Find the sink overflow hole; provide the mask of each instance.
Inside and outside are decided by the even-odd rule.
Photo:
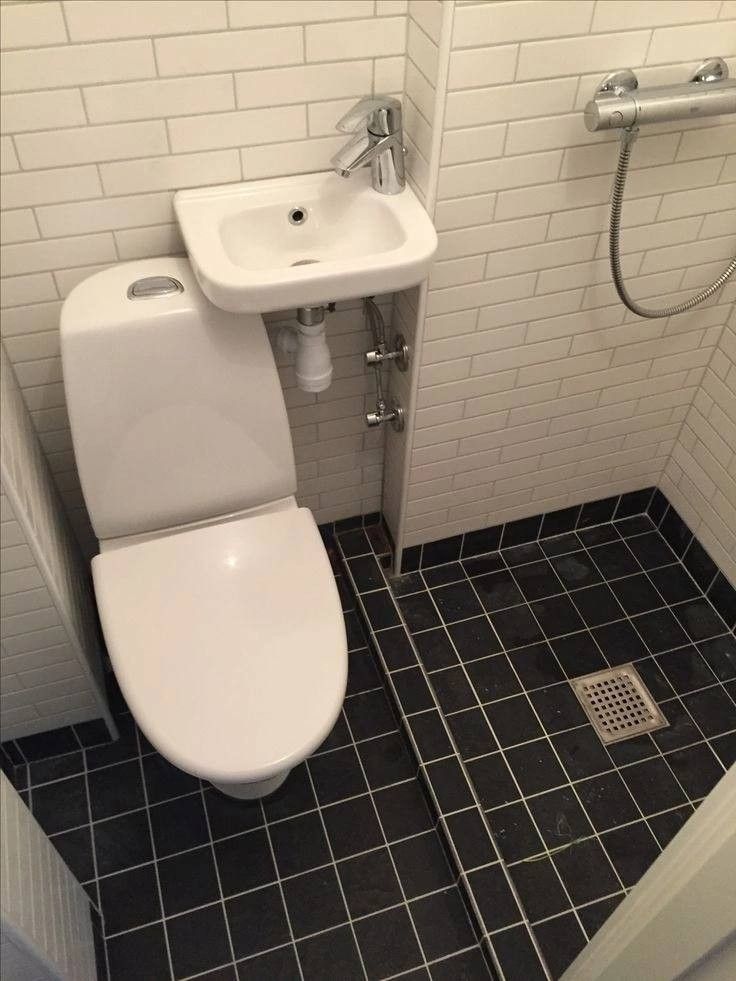
[[[310,264],[318,263],[320,260],[307,258],[308,259],[303,259],[295,261],[291,265],[292,267],[296,266],[300,266]]]
[[[289,222],[294,225],[301,225],[306,222],[308,215],[307,209],[302,207],[295,207],[290,210],[288,217]]]

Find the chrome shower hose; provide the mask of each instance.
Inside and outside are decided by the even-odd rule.
[[[632,146],[637,136],[637,128],[622,130],[617,168],[612,193],[609,240],[610,263],[613,281],[619,297],[625,306],[640,317],[652,319],[672,316],[688,311],[713,295],[724,285],[736,269],[736,257],[730,261],[724,272],[711,284],[687,300],[677,304],[657,310],[642,306],[630,297],[626,289],[621,268],[620,249],[620,228],[626,178],[628,170]]]

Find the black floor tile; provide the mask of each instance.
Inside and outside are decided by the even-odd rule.
[[[507,650],[537,643],[545,639],[536,619],[527,605],[520,605],[489,614],[490,620],[502,643]]]
[[[574,786],[587,814],[597,831],[602,831],[637,820],[641,815],[627,787],[617,772],[610,772],[583,780]]]
[[[33,815],[48,835],[89,823],[87,793],[84,776],[77,776],[34,788],[32,796],[32,807]]]
[[[622,618],[625,614],[609,586],[604,583],[573,591],[570,596],[578,612],[588,627],[596,626]]]
[[[420,759],[425,762],[440,758],[452,753],[453,749],[440,714],[437,709],[412,716],[408,722]]]
[[[383,844],[383,836],[370,795],[360,797],[325,808],[322,813],[333,854],[338,859],[347,857]],[[296,852],[296,856],[290,856],[289,861],[291,865],[298,863],[300,845],[297,828],[293,840],[289,847]],[[313,847],[314,854],[317,858],[317,850]],[[401,821],[399,812],[397,823]],[[313,867],[322,862],[314,862]]]
[[[442,622],[429,590],[418,592],[398,599],[398,604],[407,626],[412,633],[418,632],[436,627]]]
[[[594,628],[591,633],[611,666],[624,664],[647,655],[648,649],[630,623],[626,621],[619,621]]]
[[[155,849],[158,856],[162,857],[205,843],[209,837],[204,808],[201,795],[196,794],[159,804],[149,809]]]
[[[515,694],[521,691],[519,682],[506,655],[501,653],[490,657],[476,660],[466,664],[465,669],[481,703],[489,702]]]
[[[265,829],[259,829],[215,842],[214,849],[222,888],[223,896],[228,896],[276,881],[276,871],[271,854],[268,835]],[[210,863],[202,856],[201,860],[202,873],[201,878],[209,880]],[[174,864],[174,869],[186,867],[186,860],[183,856],[178,866]]]
[[[431,971],[432,981],[458,981],[458,979],[476,979],[480,981],[484,979],[491,981],[492,976],[482,952],[478,946],[432,964]],[[407,977],[407,981],[423,981],[430,976],[426,971],[421,973],[415,971]]]
[[[500,752],[471,761],[466,766],[479,799],[484,809],[493,808],[520,798],[520,793],[515,783],[510,770]]]
[[[369,979],[379,979],[408,970],[422,964],[423,958],[407,910],[403,907],[399,907],[381,912],[355,922],[354,927],[363,960]]]
[[[543,735],[543,731],[526,695],[519,695],[503,699],[486,706],[486,714],[499,745],[504,748],[535,739]],[[490,746],[484,751],[489,752],[495,747]]]
[[[438,566],[424,569],[421,575],[428,588],[433,589],[434,587],[446,585],[450,583],[466,579],[466,575],[460,561]]]
[[[317,805],[307,765],[303,763],[293,769],[282,786],[274,793],[270,795],[261,802],[268,820],[273,821],[292,816],[314,809]],[[254,812],[254,822],[259,806],[259,801],[233,801],[243,812],[247,807]],[[213,837],[217,837],[213,831]],[[261,823],[260,819],[257,824]]]
[[[370,543],[363,529],[359,528],[353,530],[341,532],[339,536],[340,546],[346,558],[348,558],[359,555],[364,555],[371,552],[371,548]]]
[[[414,780],[378,791],[373,795],[383,829],[388,841],[392,841],[428,830],[433,826],[433,820],[418,782]]]
[[[527,804],[546,845],[550,850],[570,844],[574,840],[592,835],[593,829],[572,787],[561,787],[528,799]]]
[[[612,542],[620,542],[620,537],[613,523],[594,527],[577,530],[577,537],[582,544],[589,548],[594,546]]]
[[[684,825],[694,812],[692,805],[688,804],[649,818],[648,823],[661,848],[664,849]]]
[[[403,714],[408,715],[434,707],[435,703],[434,698],[429,689],[422,670],[418,666],[395,672],[392,676],[397,698]]]
[[[600,583],[601,575],[590,557],[586,551],[582,550],[554,557],[550,561],[555,571],[566,589],[571,590]]]
[[[502,553],[503,558],[510,567],[514,567],[544,558],[544,554],[540,546],[537,542],[527,542],[527,543],[509,547],[504,546]]]
[[[145,801],[139,763],[135,760],[90,772],[88,776],[88,787],[92,819],[94,821],[109,817],[144,806]]]
[[[349,656],[348,680],[346,694],[349,696],[368,691],[381,687],[382,683],[373,654],[367,650],[362,651],[350,651]]]
[[[447,814],[472,805],[473,799],[468,782],[460,763],[455,757],[448,758],[433,762],[426,765],[425,772],[440,814]]]
[[[336,977],[349,981],[364,981],[364,974],[352,930],[346,925],[301,941],[297,945],[304,981],[324,981],[326,971],[334,972]],[[273,974],[261,976],[271,978]]]
[[[723,619],[731,630],[736,629],[736,589],[720,571],[706,594],[718,613]]]
[[[633,661],[636,669],[652,695],[658,702],[667,700],[673,696],[674,692],[669,682],[656,662],[650,658],[646,658]]]
[[[498,637],[492,628],[487,617],[481,616],[449,625],[448,631],[458,655],[463,662],[467,662],[493,654],[498,653],[502,650]]]
[[[725,768],[731,767],[736,761],[736,732],[732,732],[712,739],[710,744]]]
[[[671,564],[676,561],[676,557],[661,535],[657,531],[627,540],[627,544],[645,570]]]
[[[566,783],[566,776],[547,739],[540,739],[509,749],[505,753],[506,759],[523,793],[529,795],[538,793]]]
[[[353,735],[356,741],[368,738],[396,730],[397,726],[396,720],[385,692],[381,690],[356,695],[346,700],[344,710]]]
[[[686,802],[683,792],[663,758],[655,758],[623,768],[621,773],[628,787],[642,812],[646,816],[677,806]]]
[[[537,951],[526,927],[521,925],[502,931],[494,935],[493,940],[494,951],[501,965],[506,981],[545,981],[547,975],[541,964]]]
[[[90,826],[86,826],[54,835],[51,839],[52,843],[66,863],[79,882],[83,883],[94,877],[94,866],[92,854],[92,835]]]
[[[512,574],[507,570],[502,570],[473,578],[473,585],[485,609],[491,612],[515,606],[523,602],[524,598]]]
[[[340,862],[337,867],[351,918],[370,914],[402,902],[402,893],[388,849],[384,847]]]
[[[586,939],[580,926],[573,913],[565,913],[558,917],[535,925],[534,933],[554,978],[559,978],[586,944]]]
[[[582,923],[584,929],[589,938],[592,938],[626,895],[622,892],[614,896],[603,899],[578,909],[578,915]]]
[[[504,860],[509,863],[542,853],[545,847],[524,803],[516,802],[488,811],[486,815],[494,836],[495,843]]]
[[[630,825],[607,832],[600,837],[606,851],[624,886],[630,888],[641,878],[660,853],[660,848],[644,820]]]
[[[732,680],[736,678],[736,636],[730,634],[697,643],[697,648],[717,678],[722,681]]]
[[[268,828],[278,870],[281,876],[289,876],[315,868],[329,862],[330,858],[329,850],[319,814],[314,812],[274,824]],[[326,819],[328,811],[324,812]]]
[[[613,868],[598,840],[593,838],[589,838],[555,854],[552,859],[574,904],[578,905],[598,899],[618,891],[621,887]]]
[[[418,651],[420,659],[425,668],[429,672],[458,664],[458,656],[444,627],[439,627],[415,634],[413,639]]]
[[[633,617],[632,622],[637,631],[644,640],[649,650],[654,654],[682,647],[688,644],[688,638],[669,609],[661,609]]]
[[[514,568],[514,577],[524,596],[527,601],[541,599],[564,592],[565,588],[548,560],[544,559],[540,561]]]
[[[512,866],[509,870],[525,910],[531,922],[550,917],[570,909],[570,901],[566,895],[558,875],[549,857],[541,857],[533,862],[523,862]]]
[[[272,885],[226,900],[225,906],[235,957],[239,959],[285,944],[290,940],[289,930],[280,891],[278,885]]]
[[[168,919],[166,926],[175,978],[182,978],[217,967],[231,960],[229,939],[222,904],[212,905]]]
[[[462,869],[467,870],[489,864],[497,859],[497,855],[487,828],[477,808],[473,807],[449,816],[444,820],[454,846]]]
[[[154,804],[186,794],[196,792],[200,787],[199,779],[179,769],[159,754],[154,754],[143,758],[143,768],[149,804]]]
[[[704,659],[693,645],[660,655],[657,659],[657,663],[675,692],[682,694],[713,685],[715,676]]]
[[[220,895],[215,864],[210,846],[204,846],[158,862],[158,872],[165,915],[169,916],[212,903],[219,899]],[[245,882],[254,878],[249,869],[240,868],[236,869],[227,869],[230,879],[241,878]],[[244,885],[239,889],[230,887],[224,890],[226,896],[231,892],[242,891],[250,886]]]
[[[98,875],[102,876],[148,862],[153,859],[153,853],[147,813],[142,810],[97,823],[93,828],[93,835]]]
[[[548,639],[565,634],[569,634],[584,628],[585,624],[570,599],[566,594],[530,603],[530,608]]]
[[[265,981],[265,979],[278,979],[278,981],[301,981],[301,977],[294,948],[291,944],[261,955],[241,961],[237,966],[237,981]]]
[[[682,701],[704,735],[710,737],[729,731],[736,728],[736,707],[722,688],[718,686],[683,696]]]
[[[335,870],[332,865],[285,880],[282,884],[286,905],[294,935],[296,939],[339,925],[347,920],[348,916]]]
[[[145,965],[145,973],[146,981],[170,981],[171,975],[169,966],[166,941],[163,924],[154,924],[108,939],[106,943],[108,955],[111,981],[130,981],[131,978],[140,977],[141,965]]]
[[[359,616],[355,611],[349,611],[344,614],[344,621],[346,630],[348,651],[366,648],[366,641]]]
[[[161,919],[162,915],[155,869],[153,863],[103,878],[99,882],[99,889],[101,908],[105,923],[105,930],[108,935],[136,928]]]
[[[391,845],[390,849],[406,898],[411,899],[450,886],[456,877],[450,867],[438,834],[435,830],[429,830]]]
[[[691,542],[693,537],[688,527],[682,520],[674,509],[670,506],[659,526],[662,535],[674,551],[679,559],[684,554]]]
[[[482,614],[483,609],[471,584],[467,580],[436,588],[431,590],[432,597],[444,622],[449,623],[470,618]]]
[[[525,689],[529,691],[564,680],[565,676],[548,643],[544,642],[513,650],[509,655],[510,660]]]
[[[702,734],[684,704],[678,698],[660,702],[659,706],[669,723],[668,727],[652,733],[652,737],[658,748],[664,752],[691,744],[702,740]]]
[[[404,737],[397,732],[359,743],[358,750],[369,786],[374,789],[411,778],[416,774],[417,768],[407,749]]]
[[[550,557],[580,550],[580,540],[574,532],[570,532],[549,538],[540,541],[540,545],[545,555]]]
[[[480,708],[470,708],[447,716],[447,722],[462,759],[466,760],[495,751],[498,747],[485,712]]]
[[[431,677],[431,683],[440,706],[445,714],[478,705],[478,699],[462,666],[458,666],[434,672]]]
[[[365,555],[347,560],[347,564],[358,592],[361,593],[385,587],[385,582],[381,568],[372,555]]]
[[[374,631],[394,626],[401,622],[389,590],[385,589],[363,594],[362,601],[367,618]]]
[[[551,641],[551,645],[558,660],[568,678],[573,678],[600,670],[608,666],[604,657],[588,631],[582,631],[563,637],[558,637]]]
[[[682,560],[685,567],[701,589],[706,592],[718,572],[718,568],[711,558],[697,540],[693,539],[685,553]]]
[[[229,797],[213,788],[208,788],[204,794],[208,819],[213,839],[224,837],[250,830],[263,824],[263,814],[260,801],[242,801]]]
[[[650,734],[646,733],[638,736],[631,737],[609,745],[607,750],[615,766],[624,766],[630,763],[639,762],[659,755],[659,751]]]
[[[440,892],[414,901],[410,904],[410,912],[416,928],[423,951],[427,960],[432,960],[450,955],[474,944],[476,940],[463,900],[456,886]]]
[[[666,758],[668,763],[690,800],[697,800],[708,795],[725,773],[723,767],[707,743],[700,743],[668,754]]]
[[[463,558],[461,563],[467,575],[472,578],[473,577],[507,569],[505,563],[498,552],[492,553],[473,558]]]
[[[522,918],[518,905],[499,862],[467,874],[467,880],[481,914],[485,926],[488,931],[495,931],[519,922]]]
[[[701,641],[724,633],[729,629],[707,600],[703,599],[695,599],[673,606],[672,610],[690,639],[694,641]]]
[[[649,578],[643,572],[612,581],[610,587],[625,612],[631,616],[662,607],[664,603],[663,599],[653,585]]]
[[[566,683],[551,686],[547,688],[535,690],[529,696],[534,707],[539,716],[546,731],[550,734],[585,724],[588,720],[570,686]]]
[[[698,586],[683,566],[678,563],[652,570],[649,574],[651,580],[664,599],[669,604],[676,603],[691,599],[699,595]]]
[[[391,671],[404,667],[410,666],[416,663],[416,657],[403,625],[376,632],[374,636],[385,662],[387,669]]]

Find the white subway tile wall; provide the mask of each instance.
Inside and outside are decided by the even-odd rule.
[[[65,412],[58,342],[58,319],[61,302],[77,282],[115,262],[184,251],[171,206],[175,189],[328,169],[330,157],[345,139],[334,132],[334,123],[354,99],[373,92],[403,93],[406,22],[406,0],[155,0],[43,0],[0,4],[0,36],[3,47],[0,118],[2,162],[2,335],[64,502],[87,553],[96,551],[79,487]],[[375,401],[372,373],[366,371],[360,355],[371,343],[359,302],[341,305],[328,326],[335,362],[335,383],[319,397],[300,392],[283,355],[279,361],[298,459],[299,498],[321,522],[380,509],[384,434],[365,431],[361,413]],[[381,298],[387,320],[391,315],[391,299]],[[282,323],[292,315],[287,311],[268,320]]]
[[[4,773],[0,773],[0,800],[3,818],[0,828],[0,877],[2,881],[2,912],[0,916],[0,951],[4,977],[39,981],[51,981],[55,978],[72,978],[76,981],[94,981],[97,977],[90,906],[87,896]]]
[[[736,580],[736,379],[733,326],[724,327],[733,309],[736,287],[731,283],[700,309],[671,319],[644,321],[627,312],[615,296],[608,267],[608,203],[617,154],[616,134],[588,134],[580,110],[606,71],[631,66],[646,85],[688,79],[704,58],[720,53],[736,72],[736,24],[732,3],[513,0],[454,3],[447,83],[435,86],[444,123],[434,126],[436,106],[429,96],[443,70],[425,76],[426,42],[406,78],[422,96],[412,101],[423,122],[426,160],[440,142],[435,219],[441,243],[427,292],[414,427],[406,437],[412,463],[404,500],[391,502],[392,526],[406,546],[659,483],[731,578]],[[678,301],[719,274],[736,249],[736,132],[732,118],[712,118],[693,124],[676,123],[647,128],[634,148],[624,210],[624,268],[632,294],[656,306]],[[442,40],[421,22],[431,4],[410,4],[411,31],[423,30],[443,50]]]
[[[0,702],[0,739],[21,737],[110,714],[105,699],[91,589],[46,466],[36,433],[5,353],[0,351],[1,443],[0,496]],[[51,436],[69,426],[64,407],[58,404],[36,410],[38,430]],[[30,334],[29,339],[43,335]]]

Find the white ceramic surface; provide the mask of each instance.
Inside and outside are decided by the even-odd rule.
[[[426,277],[437,246],[437,235],[427,214],[409,186],[397,195],[382,195],[371,187],[370,169],[364,168],[346,179],[329,172],[180,191],[175,195],[175,209],[192,265],[205,295],[219,308],[233,312],[260,313],[390,292],[415,285]],[[303,224],[291,224],[288,214],[297,207],[308,215]]]
[[[305,759],[328,735],[340,711],[347,681],[347,646],[341,606],[329,560],[310,510],[294,507],[289,510],[212,525],[106,551],[92,561],[98,608],[115,674],[132,713],[152,744],[176,766],[219,785],[270,780]]]

